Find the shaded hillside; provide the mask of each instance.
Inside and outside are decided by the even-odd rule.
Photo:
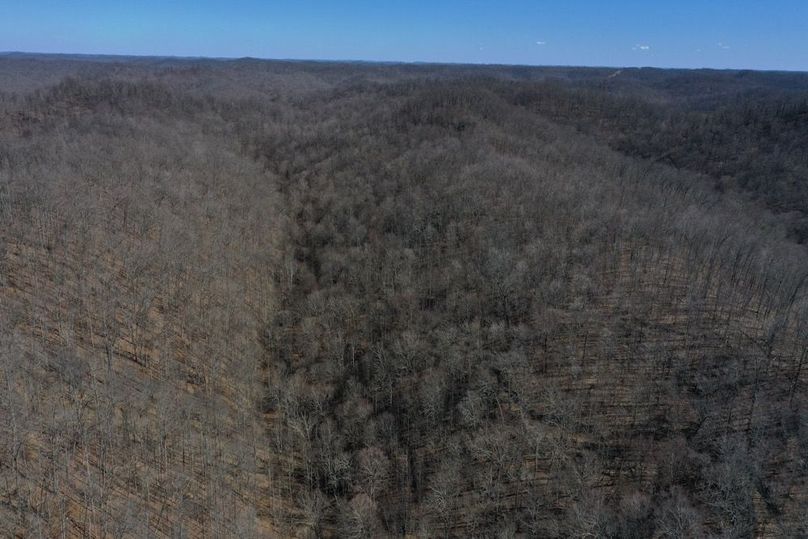
[[[629,70],[625,77],[604,69],[377,65],[242,61],[141,60],[97,63],[84,58],[82,70],[60,63],[68,78],[28,85],[31,91],[0,85],[0,381],[0,534],[81,537],[582,537],[798,536],[808,533],[808,412],[808,257],[798,228],[806,203],[801,112],[808,88],[802,75]],[[0,60],[0,71],[22,69],[33,78],[37,59]],[[732,94],[738,100],[717,106],[711,100]]]
[[[805,473],[796,457],[806,449],[801,398],[805,341],[805,251],[785,241],[773,216],[715,192],[704,178],[620,157],[593,141],[511,106],[483,86],[462,89],[453,85],[402,91],[394,88],[344,98],[358,114],[333,97],[295,118],[294,126],[310,126],[292,140],[279,132],[256,137],[254,150],[279,177],[294,220],[284,252],[287,261],[279,288],[282,304],[269,336],[275,369],[266,407],[282,415],[284,427],[272,439],[277,452],[298,457],[288,474],[298,480],[288,494],[301,496],[298,519],[317,533],[488,536],[492,534],[644,536],[678,526],[670,534],[697,535],[710,532],[794,534],[801,527]]]

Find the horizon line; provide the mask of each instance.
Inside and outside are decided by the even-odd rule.
[[[228,62],[249,60],[271,62],[282,62],[352,64],[360,63],[386,65],[473,67],[547,68],[610,69],[646,69],[696,71],[752,72],[775,73],[808,74],[808,70],[789,69],[734,67],[694,67],[639,65],[626,66],[612,65],[499,63],[405,60],[382,60],[319,58],[281,58],[250,56],[207,56],[187,55],[92,53],[60,52],[45,52],[9,50],[0,52],[0,57],[21,56],[41,57],[54,56],[71,57],[77,59],[106,58],[139,59],[144,60],[149,59],[191,61],[217,61]]]

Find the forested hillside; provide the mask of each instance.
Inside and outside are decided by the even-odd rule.
[[[808,74],[778,73],[360,64],[10,56],[0,64],[0,536],[58,537],[800,537],[808,531]]]

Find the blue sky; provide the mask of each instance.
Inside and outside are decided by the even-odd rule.
[[[143,0],[137,1],[95,0],[0,0],[0,51],[279,58],[572,65],[737,68],[808,70],[808,0],[415,0],[409,1],[377,0]]]

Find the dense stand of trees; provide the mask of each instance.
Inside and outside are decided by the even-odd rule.
[[[260,166],[242,157],[238,143],[223,135],[224,123],[192,100],[172,100],[170,91],[150,84],[67,82],[18,102],[17,110],[3,118],[0,143],[0,337],[2,445],[0,535],[128,537],[206,535],[231,536],[261,535],[257,513],[270,506],[265,490],[266,435],[256,404],[263,394],[261,363],[264,352],[254,336],[270,317],[273,283],[267,272],[277,239],[278,199],[271,180]]]
[[[577,127],[606,141],[614,148],[631,156],[662,162],[678,168],[699,172],[711,176],[715,189],[745,194],[781,216],[793,238],[800,243],[808,242],[808,153],[804,151],[808,144],[808,96],[802,91],[738,89],[721,99],[707,97],[697,101],[676,99],[676,93],[664,105],[650,102],[630,93],[587,88],[572,91],[554,84],[539,83],[532,85],[518,85],[505,91],[513,95],[513,102]],[[717,81],[719,89],[727,82]]]
[[[0,82],[16,70],[22,82],[0,94],[0,526],[0,534],[42,536],[589,537],[797,536],[808,533],[808,410],[808,259],[800,226],[808,201],[805,190],[806,79],[798,75],[596,70],[181,61],[79,61],[57,81],[43,80],[38,59],[0,59]]]
[[[294,139],[252,133],[254,151],[279,178],[291,212],[280,311],[269,333],[275,368],[266,405],[283,417],[273,440],[279,454],[293,453],[300,460],[288,464],[289,492],[305,492],[300,521],[315,533],[461,535],[517,534],[642,536],[673,527],[672,535],[697,535],[711,529],[750,535],[767,518],[753,507],[756,496],[767,496],[784,477],[760,469],[777,461],[788,439],[798,440],[802,416],[788,396],[805,340],[803,249],[755,231],[777,221],[761,212],[739,217],[737,201],[713,191],[708,183],[662,166],[630,160],[509,104],[485,86],[451,85],[403,90],[383,88],[361,98],[363,114],[332,123],[340,101],[330,99],[294,124],[312,126]],[[787,514],[788,497],[764,500]],[[768,432],[777,425],[784,437],[772,444]],[[675,458],[674,469],[657,468]]]

